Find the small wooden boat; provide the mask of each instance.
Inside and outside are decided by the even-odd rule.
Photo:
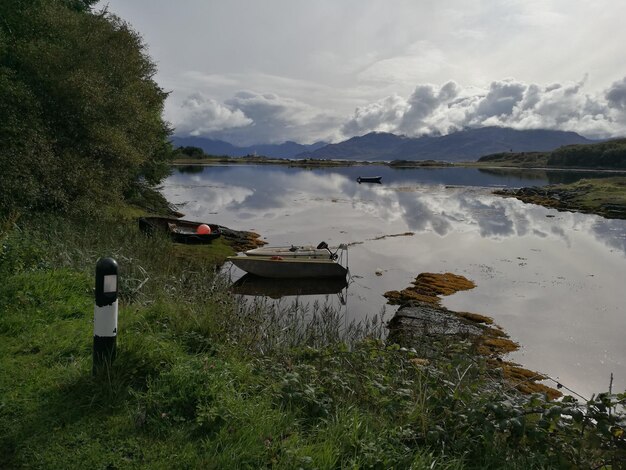
[[[251,274],[246,274],[234,283],[231,287],[232,292],[236,294],[258,296],[265,296],[276,299],[288,296],[318,295],[333,294],[340,293],[348,284],[345,277],[333,277],[318,279],[301,278],[293,279],[284,279],[277,283],[275,279],[259,277]]]
[[[163,217],[142,217],[138,219],[140,229],[145,233],[150,234],[157,232],[164,232],[168,234],[174,242],[189,244],[206,244],[221,236],[221,231],[219,225],[173,218]],[[204,223],[210,227],[211,232],[207,234],[201,234],[197,233],[197,228]]]
[[[358,184],[363,183],[376,183],[380,184],[382,179],[382,176],[375,176],[365,177],[359,176],[357,179]]]
[[[226,259],[230,261],[236,266],[246,272],[257,276],[271,278],[287,278],[291,279],[300,278],[318,278],[341,277],[345,278],[347,274],[347,269],[335,260],[328,257],[324,259],[320,258],[307,258],[303,257],[295,258],[287,258],[280,256],[231,256]]]

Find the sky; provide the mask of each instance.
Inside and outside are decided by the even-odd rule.
[[[620,0],[240,0],[215,0],[108,0],[97,5],[129,22],[142,38],[158,69],[155,80],[169,94],[163,114],[179,136],[198,136],[220,139],[242,146],[263,143],[337,141],[374,131],[414,136],[449,133],[463,128],[494,125],[525,129],[541,128],[574,131],[590,138],[626,137],[626,1]]]

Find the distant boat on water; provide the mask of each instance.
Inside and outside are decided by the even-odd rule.
[[[376,183],[380,184],[382,179],[382,176],[360,176],[356,179],[359,184],[362,183]]]

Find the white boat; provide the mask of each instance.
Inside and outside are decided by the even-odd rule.
[[[329,258],[328,253],[325,258],[288,257],[276,256],[233,256],[226,258],[236,266],[244,271],[261,277],[278,278],[311,278],[346,277],[348,270],[334,259]]]
[[[309,246],[263,247],[246,251],[243,256],[234,256],[226,258],[236,266],[246,272],[257,276],[269,278],[287,278],[291,279],[314,278],[346,277],[348,269],[341,264],[344,252],[346,253],[346,267],[347,265],[347,245],[342,244],[334,252],[330,250],[326,242],[321,242],[317,247]],[[338,253],[341,249],[341,259]]]
[[[331,254],[326,248],[319,248],[319,244],[317,248],[311,245],[304,246],[300,246],[290,245],[292,246],[270,247],[261,247],[246,251],[244,254],[248,256],[279,256],[285,258],[316,258],[329,259]]]

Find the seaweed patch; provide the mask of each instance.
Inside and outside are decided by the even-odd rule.
[[[486,363],[489,369],[495,371],[514,388],[523,393],[545,393],[551,400],[562,396],[559,391],[538,382],[547,378],[545,375],[523,368],[518,364],[502,360],[503,356],[520,348],[519,344],[513,341],[490,317],[476,313],[451,311],[440,305],[441,296],[450,295],[456,292],[475,288],[475,283],[462,276],[449,273],[421,273],[416,277],[411,286],[401,291],[389,291],[384,294],[389,304],[402,306],[388,324],[390,332],[389,339],[405,346],[417,348],[424,357],[435,358],[438,353],[436,347],[430,347],[436,343],[444,344],[449,348],[459,347],[476,356],[486,358]]]
[[[453,294],[459,291],[471,289],[475,287],[475,283],[462,276],[449,273],[421,273],[416,277],[411,286],[401,291],[388,291],[383,295],[388,299],[388,303],[392,305],[399,305],[411,301],[420,301],[432,303],[439,305],[441,300],[439,296],[445,296]]]

